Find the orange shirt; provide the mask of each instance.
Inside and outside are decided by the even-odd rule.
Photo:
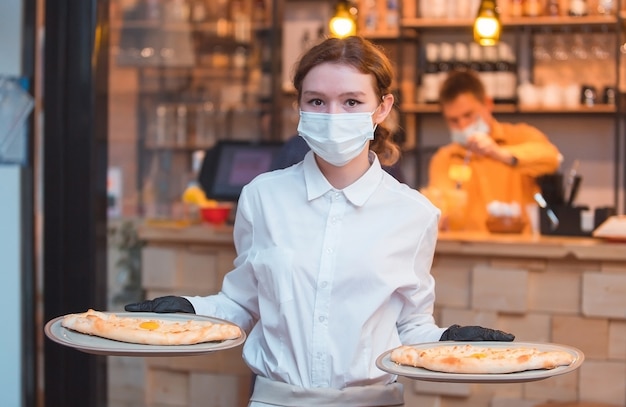
[[[464,230],[486,231],[487,205],[494,200],[508,203],[519,202],[523,216],[526,220],[525,206],[534,201],[533,196],[538,189],[534,179],[539,176],[556,172],[560,162],[560,153],[544,134],[534,127],[524,124],[499,123],[493,120],[490,136],[501,146],[505,148],[518,159],[517,166],[511,166],[487,157],[471,154],[468,165],[471,170],[470,178],[459,187],[468,194]],[[429,189],[437,189],[444,190],[457,188],[456,182],[449,177],[449,167],[455,165],[464,165],[467,149],[456,143],[451,143],[440,148],[432,158],[429,167]],[[445,216],[445,209],[441,208]]]

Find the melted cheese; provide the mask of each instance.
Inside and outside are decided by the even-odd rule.
[[[160,325],[158,322],[154,321],[144,321],[146,322],[142,322],[139,326],[140,328],[148,330],[154,330],[158,329]]]

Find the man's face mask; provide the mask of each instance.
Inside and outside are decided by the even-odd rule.
[[[490,131],[489,125],[482,119],[483,118],[479,116],[474,122],[463,129],[452,129],[450,132],[452,142],[455,142],[464,146],[467,145],[468,140],[471,135],[479,133],[488,135]]]

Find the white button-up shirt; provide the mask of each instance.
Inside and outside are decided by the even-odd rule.
[[[225,276],[221,293],[206,297],[188,297],[197,313],[226,319],[237,323],[249,333],[243,351],[245,361],[255,373],[271,379],[303,387],[330,387],[339,389],[350,386],[391,383],[396,377],[377,369],[375,359],[384,352],[402,344],[438,341],[444,329],[436,326],[433,319],[434,283],[430,270],[437,237],[439,211],[421,194],[396,180],[382,169],[375,154],[370,153],[371,167],[361,178],[343,190],[333,189],[317,167],[313,154],[309,152],[303,161],[289,168],[260,175],[242,190],[233,232],[237,255],[233,270]]]

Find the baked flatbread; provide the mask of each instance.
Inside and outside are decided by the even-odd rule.
[[[185,321],[177,321],[162,319],[157,316],[153,318],[137,317],[120,317],[112,313],[100,312],[91,309],[84,313],[66,315],[60,323],[64,327],[82,333],[119,341],[138,344],[157,345],[188,345],[208,342],[221,341],[239,338],[242,334],[240,328],[234,325],[225,323],[217,323],[207,320],[190,319]]]
[[[494,347],[467,344],[463,345],[435,345],[429,348],[419,349],[409,346],[401,346],[391,351],[390,360],[398,364],[422,368],[438,372],[478,374],[494,374],[511,373],[529,370],[542,369],[551,369],[561,366],[568,366],[575,360],[575,356],[568,352],[559,350],[542,351],[531,347]]]

